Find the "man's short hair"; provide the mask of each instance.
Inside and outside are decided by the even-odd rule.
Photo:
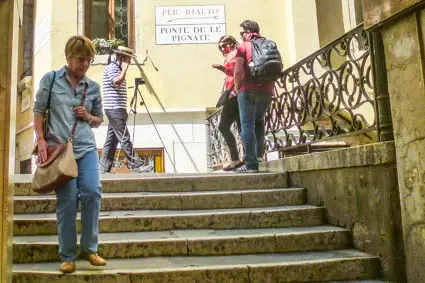
[[[66,43],[65,50],[65,55],[70,58],[72,57],[81,56],[93,59],[95,55],[95,48],[91,40],[84,36],[78,35],[79,36],[74,36],[68,39]]]
[[[243,31],[248,31],[254,33],[258,33],[260,32],[260,28],[258,23],[256,21],[250,20],[245,20],[239,25],[245,30]]]

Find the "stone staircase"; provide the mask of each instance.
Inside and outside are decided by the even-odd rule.
[[[75,282],[118,282],[122,283],[151,282],[185,283],[190,282],[223,282],[227,283],[246,282],[313,282],[367,280],[380,278],[380,258],[352,249],[349,231],[336,227],[327,226],[325,207],[307,206],[305,190],[300,188],[288,188],[286,174],[238,174],[162,175],[150,176],[130,175],[103,175],[103,196],[100,220],[100,231],[99,254],[109,259],[106,268],[91,267],[86,261],[77,261],[77,270],[74,274],[64,275],[58,271],[59,264],[55,214],[55,197],[51,195],[33,195],[29,188],[29,176],[18,176],[15,181],[13,259],[13,282]]]

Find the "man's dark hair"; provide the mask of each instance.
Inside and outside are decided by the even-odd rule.
[[[260,32],[260,28],[257,22],[256,22],[252,20],[245,20],[239,25],[245,30],[243,31],[248,31],[254,33],[258,33]]]

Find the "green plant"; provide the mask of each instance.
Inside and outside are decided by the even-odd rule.
[[[118,46],[122,46],[126,43],[123,40],[119,39],[111,39],[107,40],[103,38],[96,38],[92,40],[93,45],[94,43],[96,54],[102,55],[100,54],[109,54],[111,53],[114,48],[115,50]]]

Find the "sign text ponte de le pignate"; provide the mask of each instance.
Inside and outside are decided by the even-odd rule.
[[[156,17],[155,21],[156,27],[156,44],[160,45],[171,44],[187,44],[210,43],[217,43],[220,37],[226,33],[225,12],[225,5],[213,5],[211,6],[156,6]]]

